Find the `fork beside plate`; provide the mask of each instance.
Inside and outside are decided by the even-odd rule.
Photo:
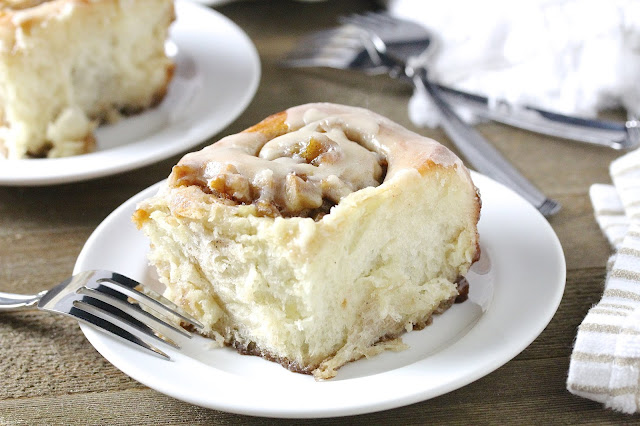
[[[454,106],[465,107],[478,116],[512,126],[543,134],[620,150],[630,150],[640,146],[640,121],[633,119],[621,122],[574,117],[561,114],[527,105],[516,105],[503,100],[494,99],[434,84],[439,90],[445,100]],[[384,73],[385,69],[372,61],[366,48],[362,43],[358,43],[358,29],[350,22],[337,27],[312,33],[304,37],[294,49],[282,59],[281,65],[287,67],[325,67],[363,72],[374,75]],[[404,33],[400,32],[389,38],[383,37],[389,48],[401,42]]]

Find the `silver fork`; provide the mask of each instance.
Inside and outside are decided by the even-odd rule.
[[[176,324],[182,322],[200,329],[204,326],[163,296],[134,280],[118,273],[101,270],[93,270],[80,273],[69,278],[50,290],[41,292],[35,295],[24,295],[0,292],[0,312],[39,309],[68,316],[122,340],[132,343],[156,355],[169,359],[168,355],[148,342],[160,342],[179,350],[179,345],[175,342],[181,336],[190,338],[192,334]]]
[[[359,32],[341,34],[340,54],[344,56],[343,52],[353,48],[356,43],[345,43],[349,36],[359,39],[370,59],[380,69],[384,69],[393,77],[405,76],[412,79],[417,88],[432,100],[440,112],[443,128],[457,147],[475,169],[515,190],[541,212],[545,216],[552,215],[560,209],[559,203],[547,197],[521,174],[479,133],[472,127],[462,120],[442,97],[437,89],[428,81],[425,67],[419,65],[427,62],[428,56],[434,52],[433,35],[423,27],[417,24],[396,18],[386,14],[369,13],[364,15],[353,15],[341,18],[344,28],[358,28]],[[405,40],[388,46],[380,35],[388,39],[395,33],[400,34],[394,40]],[[411,38],[406,37],[408,33],[412,34]]]
[[[433,35],[424,28],[422,42],[413,40],[401,49],[388,49],[384,41],[378,36],[378,32],[385,28],[389,31],[413,24],[386,14],[354,15],[343,18],[344,22],[360,27],[368,32],[370,38],[362,40],[371,47],[367,51],[376,51],[370,58],[376,63],[387,68],[391,76],[405,75],[412,79],[419,91],[429,97],[440,113],[442,127],[456,146],[476,170],[513,189],[540,211],[546,217],[558,212],[560,208],[559,203],[547,197],[518,171],[475,129],[460,118],[450,105],[444,100],[439,91],[429,80],[425,63],[433,50],[429,49]]]
[[[365,72],[372,75],[387,73],[385,67],[378,66],[370,60],[370,56],[375,55],[375,51],[370,49],[365,41],[368,37],[368,32],[359,26],[344,22],[344,24],[338,27],[312,33],[302,38],[296,45],[280,62],[280,66],[297,68],[312,67],[326,67],[347,70],[356,70]],[[379,36],[389,47],[397,44],[401,46],[412,42],[422,43],[422,37],[411,27],[393,28],[386,26],[379,29]]]
[[[369,60],[369,56],[363,48],[362,38],[367,36],[365,31],[353,25],[345,25],[336,28],[315,32],[300,39],[294,48],[280,62],[280,66],[297,68],[310,67],[326,67],[340,69],[358,69],[363,68],[366,72],[377,73]],[[382,68],[378,73],[386,72]]]
[[[464,92],[432,83],[438,89],[443,98],[451,104],[464,106],[479,116],[509,125],[543,134],[620,150],[630,150],[640,146],[640,120],[632,116],[625,122],[573,117],[525,105],[515,105]],[[327,67],[339,69],[360,71],[369,74],[387,73],[386,68],[370,59],[377,55],[371,45],[366,46],[367,32],[353,23],[353,17],[341,18],[342,25],[336,28],[315,32],[306,36],[280,61],[280,65],[286,67]],[[427,30],[421,25],[411,21],[399,20],[388,15],[371,13],[361,16],[360,25],[374,25],[377,35],[385,44],[389,51],[396,51],[422,38]],[[395,19],[403,24],[387,25],[378,19]],[[430,35],[430,41],[432,48],[437,42],[437,38]]]

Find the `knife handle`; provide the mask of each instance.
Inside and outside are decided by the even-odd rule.
[[[603,146],[619,150],[626,150],[640,147],[640,122],[636,120],[630,120],[625,123],[568,116],[562,114],[528,106],[520,106],[501,101],[492,106],[486,97],[464,92],[438,85],[432,84],[450,105],[464,105],[477,115],[494,121],[546,135]]]
[[[430,98],[439,111],[441,118],[441,125],[454,144],[467,160],[476,170],[513,189],[540,211],[545,216],[549,216],[559,211],[560,207],[559,203],[547,197],[517,170],[478,132],[471,126],[462,120],[446,101],[441,96],[439,90],[428,81],[426,69],[419,68],[414,70],[413,80],[418,90]]]

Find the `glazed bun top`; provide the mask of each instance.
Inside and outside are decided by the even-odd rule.
[[[345,196],[364,188],[380,185],[405,169],[414,169],[421,172],[435,165],[454,167],[470,181],[468,172],[458,157],[440,143],[412,132],[384,117],[366,109],[327,103],[314,103],[295,107],[271,116],[243,132],[226,137],[198,152],[187,154],[174,168],[169,180],[170,186],[196,185],[230,204],[255,204],[260,214],[267,216],[309,216],[319,219]]]

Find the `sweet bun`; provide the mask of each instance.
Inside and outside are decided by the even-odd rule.
[[[301,105],[274,115],[244,131],[182,158],[159,193],[139,205],[133,219],[151,241],[150,259],[166,288],[165,295],[204,323],[204,334],[225,345],[278,362],[294,371],[313,374],[317,379],[329,379],[345,363],[389,349],[404,349],[400,334],[429,324],[433,315],[449,307],[459,294],[458,283],[479,255],[477,227],[480,211],[480,199],[467,169],[453,153],[437,142],[414,133],[367,109],[324,103]]]
[[[172,0],[123,1],[119,0],[6,0],[0,2],[0,158],[17,159],[33,157],[61,157],[85,153],[94,150],[95,140],[93,131],[100,122],[113,122],[123,113],[139,112],[156,104],[164,97],[175,66],[165,53],[164,46],[168,33],[168,27],[175,17]]]

